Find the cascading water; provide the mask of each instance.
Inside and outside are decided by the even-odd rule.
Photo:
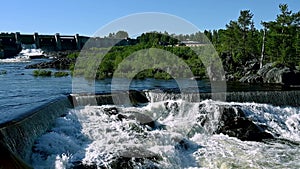
[[[31,151],[32,146],[34,142],[34,140],[47,130],[52,124],[54,120],[59,116],[65,113],[67,109],[72,107],[72,106],[67,97],[63,97],[54,100],[33,110],[26,112],[22,115],[12,121],[0,124],[0,143],[6,146],[6,148],[19,156],[27,162],[29,162]]]
[[[34,44],[22,44],[21,47],[22,45],[22,50],[16,58],[21,59],[26,59],[39,58],[44,56],[43,53],[44,52],[40,49],[37,49],[36,45]]]
[[[18,55],[13,58],[3,59],[0,60],[0,63],[13,62],[29,62],[31,58],[32,59],[41,58],[45,57],[44,53],[42,49],[38,49],[35,44],[21,44],[22,49]]]
[[[300,106],[300,91],[296,90],[294,91],[256,91],[240,92],[236,92],[218,93],[214,95],[225,95],[226,97],[226,101],[231,102],[249,102],[262,103],[266,103],[279,106],[283,106],[287,105],[292,106]],[[170,99],[172,100],[181,99],[191,102],[196,102],[205,100],[210,99],[212,99],[212,94],[210,93],[204,93],[196,94],[191,92],[191,93],[188,92],[183,95],[182,96],[179,92],[178,94],[170,93],[163,92],[159,90],[153,90],[149,91],[145,91],[145,93],[147,97],[150,102],[155,102],[162,101]]]
[[[295,107],[281,106],[274,106],[267,104],[250,103],[224,102],[209,100],[205,100],[198,102],[176,98],[177,96],[170,94],[164,99],[158,100],[158,93],[154,99],[150,92],[146,95],[152,102],[138,107],[109,105],[95,106],[81,106],[69,111],[66,116],[58,118],[54,127],[36,141],[31,158],[34,168],[138,168],[296,168],[300,167],[298,158],[300,154],[300,109]],[[226,120],[247,122],[260,132],[271,137],[260,141],[246,141],[257,134],[242,133],[243,128],[228,128]],[[233,133],[238,132],[249,136],[240,138],[228,136],[232,133],[222,134],[222,128],[227,128]],[[231,115],[234,119],[228,119]],[[226,112],[228,116],[223,117]],[[190,96],[183,96],[190,99]]]

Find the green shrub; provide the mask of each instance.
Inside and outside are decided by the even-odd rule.
[[[154,78],[157,79],[161,79],[168,80],[172,79],[171,75],[167,74],[169,73],[163,72],[157,72],[154,74]]]
[[[38,69],[40,70],[34,70],[33,73],[34,76],[42,76],[46,77],[47,76],[48,77],[52,75],[52,72],[48,70],[42,70]]]
[[[79,55],[79,53],[77,52],[69,54],[68,53],[67,58],[73,59],[76,59]]]
[[[70,74],[67,72],[55,72],[54,75],[56,77],[61,77],[68,76]]]
[[[284,66],[284,64],[282,62],[278,61],[272,63],[272,67],[275,67],[280,68]]]

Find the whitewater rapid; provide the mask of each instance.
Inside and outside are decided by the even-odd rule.
[[[267,104],[223,102],[208,100],[193,103],[178,99],[153,102],[137,107],[115,106],[111,105],[97,106],[82,106],[71,110],[64,116],[57,119],[54,127],[35,142],[31,159],[34,168],[68,168],[88,166],[98,168],[223,168],[300,168],[300,109],[295,107],[280,107]],[[217,110],[220,105],[224,106],[241,108],[254,123],[266,126],[266,131],[275,136],[277,140],[267,140],[262,142],[244,141],[222,134],[215,134],[214,131],[217,127],[217,122],[220,115]],[[211,121],[210,125],[191,132],[198,119],[202,116],[204,111]]]
[[[40,56],[40,57],[44,56],[44,51],[42,49],[38,49],[35,44],[22,44],[22,49],[17,56],[16,56],[12,58],[0,59],[0,63],[15,63],[26,62],[30,62],[31,58],[31,57]]]

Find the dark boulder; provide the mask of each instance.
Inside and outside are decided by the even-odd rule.
[[[109,108],[104,108],[104,111],[110,115],[117,115],[118,113],[118,109],[116,107],[113,107]]]
[[[300,72],[298,71],[282,65],[278,65],[274,66],[275,64],[273,63],[269,63],[265,65],[262,68],[257,71],[257,73],[258,74],[248,73],[238,81],[245,83],[267,83],[274,84],[293,85],[299,85],[300,83]]]
[[[127,119],[128,117],[120,113],[116,107],[112,107],[108,108],[105,108],[103,109],[105,113],[109,116],[116,115],[117,116],[117,120],[122,121],[123,119]]]
[[[108,165],[109,165],[109,168],[114,169],[125,168],[123,169],[135,168],[154,169],[158,169],[157,165],[157,161],[158,162],[162,160],[162,158],[159,154],[153,153],[154,152],[142,148],[134,147],[127,147],[125,151],[119,153],[120,155],[115,157]]]
[[[222,110],[222,114],[219,123],[220,124],[218,129],[217,129],[216,133],[222,133],[227,135],[233,137],[239,138],[240,140],[247,141],[261,141],[264,139],[270,139],[274,137],[269,133],[265,132],[263,128],[262,127],[257,125],[247,118],[244,113],[240,108],[236,107],[235,108],[231,107],[220,107],[220,110]]]
[[[149,101],[145,93],[140,91],[134,90],[130,90],[129,93],[129,97],[131,101],[132,104],[135,105],[143,103],[148,103]]]
[[[175,149],[180,150],[184,150],[182,151],[189,150],[196,150],[200,148],[201,146],[194,142],[193,142],[190,140],[184,138],[180,140],[177,140],[177,143],[175,145]]]
[[[72,169],[97,169],[97,165],[93,164],[90,165],[84,164],[81,162],[74,162],[73,165]]]
[[[151,160],[143,158],[135,158],[123,157],[119,157],[114,160],[114,161],[109,164],[110,167],[108,168],[115,169],[129,169],[136,168],[140,166],[142,166],[143,169],[159,169]]]
[[[128,114],[132,114],[127,118],[132,119],[137,121],[142,125],[144,125],[150,127],[151,129],[155,129],[156,127],[156,122],[153,118],[148,115],[137,112],[132,111],[130,112],[125,112]]]
[[[222,133],[231,137],[235,137],[243,141],[262,141],[265,139],[269,139],[273,138],[272,134],[266,132],[264,126],[259,126],[261,125],[256,124],[248,118],[240,107],[236,106],[227,106],[215,105],[219,107],[212,112],[204,106],[199,107],[200,109],[200,115],[197,119],[196,127],[193,128],[191,132],[202,132],[203,128],[207,132],[213,134],[218,134]]]
[[[265,73],[263,77],[264,83],[275,83],[289,85],[293,85],[300,84],[300,73],[297,71],[287,67],[283,66],[284,67],[275,67],[271,68],[268,72]]]
[[[261,141],[264,139],[270,139],[274,137],[269,133],[265,132],[265,131],[262,126],[257,125],[245,116],[244,112],[238,107],[232,108],[234,107],[221,107],[222,113],[219,123],[220,124],[218,128],[215,132],[219,134],[220,132],[229,136],[238,138],[244,141]]]

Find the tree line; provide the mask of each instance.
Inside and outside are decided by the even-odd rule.
[[[279,4],[280,12],[274,21],[261,21],[262,29],[256,29],[253,19],[254,15],[250,10],[244,10],[240,11],[240,15],[236,20],[232,20],[227,24],[225,29],[213,30],[207,30],[188,35],[179,35],[157,32],[152,32],[144,33],[135,39],[133,44],[125,46],[114,46],[108,51],[98,69],[96,76],[97,79],[112,77],[113,73],[124,58],[137,51],[154,47],[160,49],[171,52],[182,59],[188,64],[195,76],[197,76],[205,78],[205,69],[203,64],[195,53],[188,47],[181,43],[181,41],[197,41],[203,44],[211,42],[214,46],[222,60],[225,71],[236,76],[243,76],[243,69],[249,62],[257,64],[257,70],[265,64],[271,62],[277,65],[282,65],[290,67],[294,69],[296,66],[300,66],[300,15],[300,11],[296,12],[289,10],[287,4]],[[136,75],[136,78],[141,78],[150,77],[167,79],[172,78],[167,74],[159,70],[151,69],[153,70],[146,70]],[[125,38],[129,40],[127,31],[120,31],[116,33],[110,33],[108,38]],[[130,68],[128,68],[126,73],[130,74]],[[205,48],[202,45],[197,48]],[[102,49],[92,49],[95,50],[104,50]]]
[[[289,10],[287,4],[280,4],[279,6],[280,12],[274,21],[263,21],[259,24],[264,28],[260,29],[255,29],[253,18],[254,14],[249,10],[244,10],[240,11],[240,15],[237,20],[231,21],[226,25],[226,29],[215,30],[211,31],[204,31],[205,34],[213,44],[224,61],[228,61],[227,66],[228,64],[227,70],[232,71],[236,71],[248,62],[251,61],[258,61],[261,67],[266,63],[271,62],[287,66],[293,68],[300,65],[300,11],[296,12]]]

